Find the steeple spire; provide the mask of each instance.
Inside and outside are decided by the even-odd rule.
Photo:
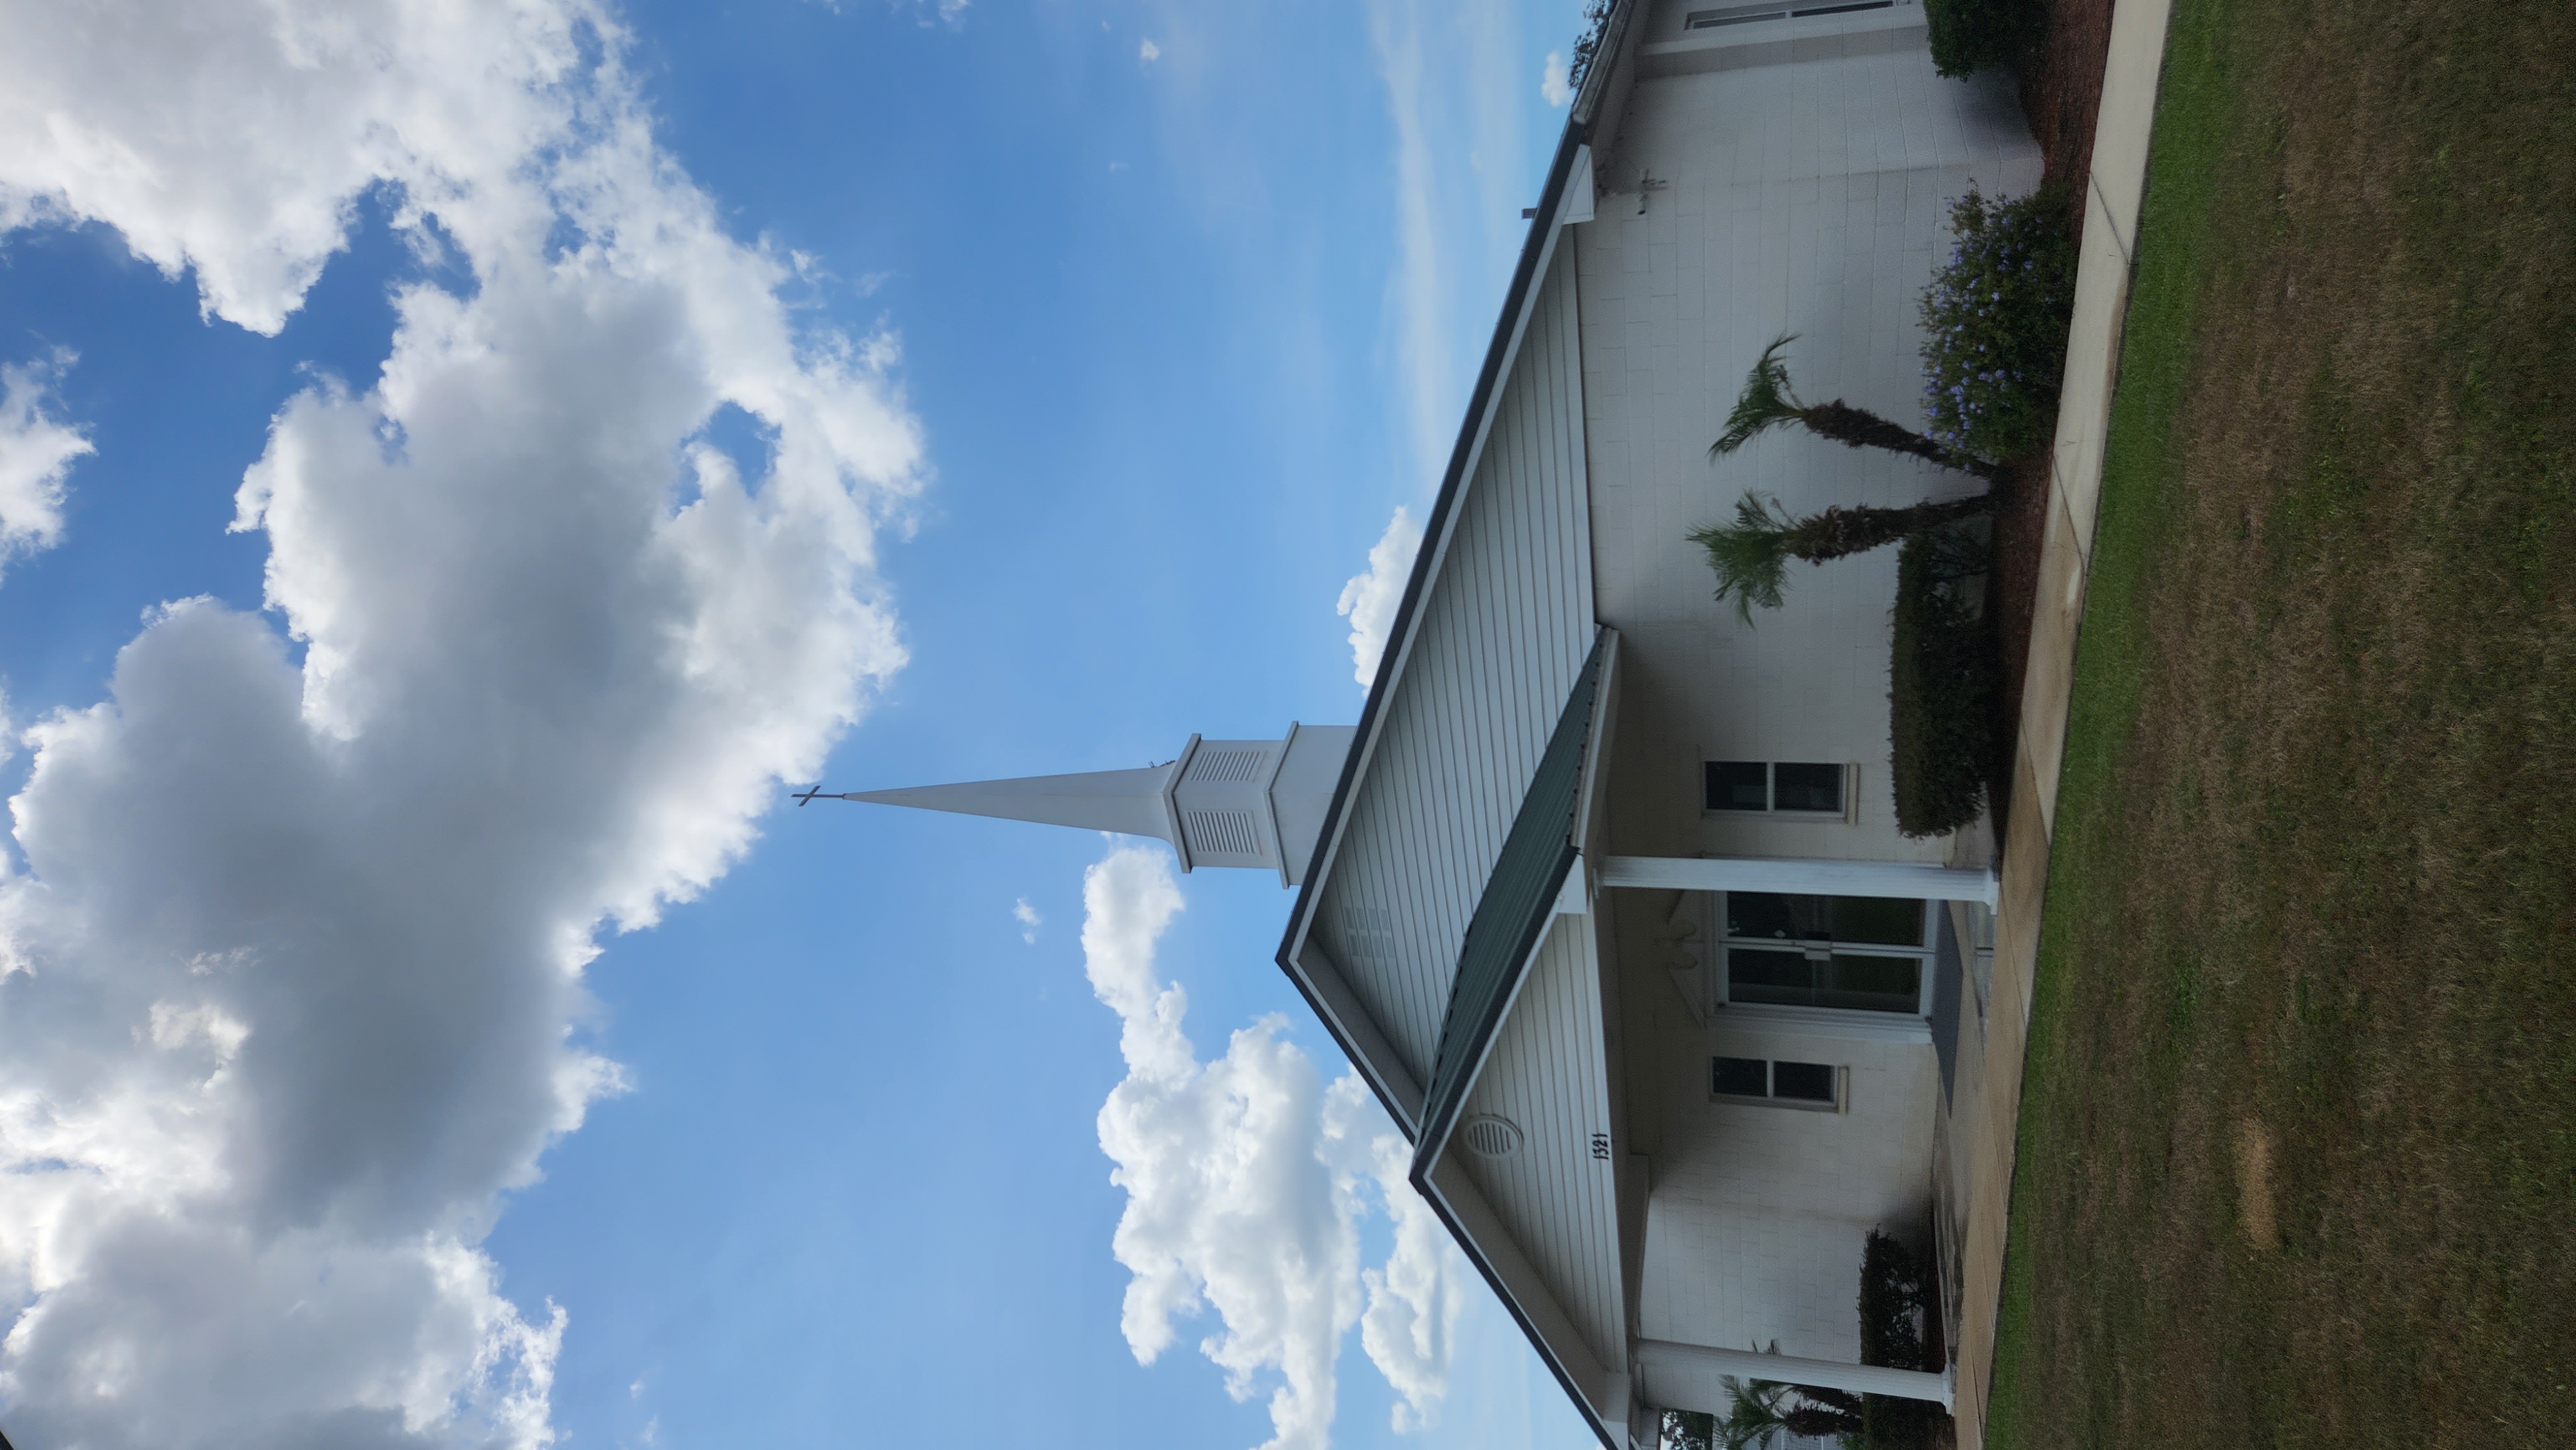
[[[809,791],[797,797],[799,804],[818,798],[912,807],[1151,837],[1172,845],[1185,872],[1201,865],[1275,869],[1286,886],[1302,882],[1355,730],[1351,727],[1292,727],[1284,739],[1208,741],[1193,735],[1178,757],[1163,766],[838,794]]]

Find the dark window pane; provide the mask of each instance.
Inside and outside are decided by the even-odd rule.
[[[1767,1095],[1765,1060],[1718,1057],[1712,1060],[1712,1092],[1717,1094],[1761,1097]]]
[[[1911,1013],[1919,1012],[1920,960],[1916,958],[1850,954],[1836,952],[1811,1005],[1845,1009]]]
[[[1740,949],[1728,949],[1729,1000],[1740,1003],[1779,1005],[1816,1005],[1815,971],[1804,953]]]
[[[1778,810],[1840,813],[1844,812],[1843,791],[1845,769],[1840,764],[1780,762],[1773,766],[1775,789],[1773,805]]]
[[[1920,900],[1895,898],[1829,897],[1826,913],[1830,936],[1835,941],[1897,946],[1922,946],[1924,913]]]
[[[1784,940],[1845,942],[1890,946],[1918,946],[1923,944],[1923,907],[1919,899],[1809,896],[1751,892],[1728,892],[1725,905],[1727,936]]]
[[[1753,892],[1731,892],[1726,895],[1727,936],[1790,940],[1800,940],[1815,935],[1822,919],[1812,906],[1817,898]]]
[[[1825,1103],[1833,1103],[1835,1070],[1830,1064],[1779,1061],[1772,1063],[1772,1095],[1778,1098]]]
[[[1710,761],[1703,764],[1706,809],[1762,811],[1768,809],[1768,768],[1765,762]]]

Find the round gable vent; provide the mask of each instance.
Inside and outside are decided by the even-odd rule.
[[[1503,1117],[1487,1113],[1466,1118],[1459,1126],[1458,1135],[1469,1151],[1488,1159],[1499,1159],[1509,1156],[1521,1147],[1524,1139],[1520,1127]]]

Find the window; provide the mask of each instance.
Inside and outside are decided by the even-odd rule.
[[[1920,1015],[1930,945],[1925,902],[1909,899],[1726,892],[1723,905],[1724,999],[1730,1005],[1831,1009]]]
[[[1789,10],[1785,7],[1760,4],[1687,12],[1684,29],[1703,29],[1786,18]]]
[[[1896,0],[1827,0],[1827,3],[1795,7],[1776,4],[1755,4],[1685,12],[1685,31],[1707,29],[1797,17],[1822,16],[1892,8]]]
[[[1713,812],[1763,812],[1810,816],[1846,817],[1852,794],[1850,783],[1851,768],[1841,763],[1809,762],[1713,761],[1704,761],[1704,809]]]
[[[1844,770],[1840,765],[1781,762],[1772,767],[1774,809],[1784,811],[1807,811],[1840,815],[1843,811]]]
[[[1774,1104],[1840,1111],[1843,1106],[1843,1073],[1835,1064],[1754,1059],[1719,1056],[1712,1059],[1711,1094],[1719,1098],[1763,1100]]]

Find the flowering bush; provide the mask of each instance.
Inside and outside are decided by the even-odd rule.
[[[1954,204],[1950,219],[1957,247],[1923,295],[1921,312],[1927,419],[1931,435],[1947,446],[2000,462],[2045,446],[2053,430],[2072,299],[2072,259],[2066,203],[2054,190],[1991,203],[1973,187]]]

